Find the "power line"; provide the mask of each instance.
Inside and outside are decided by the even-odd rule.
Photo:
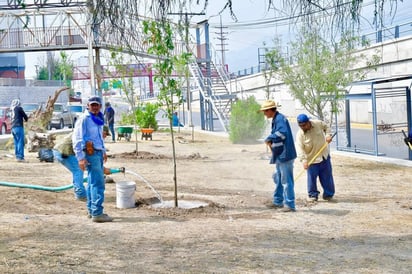
[[[282,23],[285,25],[289,24],[289,21],[292,20],[297,19],[302,17],[319,13],[334,9],[338,6],[342,6],[347,5],[353,3],[350,1],[332,7],[321,9],[323,10],[313,11],[308,13],[285,17],[277,18],[273,18],[247,21],[229,24],[224,25],[231,29],[250,29],[266,27],[270,27],[282,25],[278,23]],[[364,3],[363,8],[374,4],[374,2]],[[321,15],[318,17],[326,17],[330,15]],[[215,27],[215,25],[211,23],[211,26]]]
[[[223,30],[228,28],[227,27],[222,25],[222,19],[220,15],[220,26],[214,28],[218,28],[220,31],[214,33],[218,35],[216,38],[217,39],[221,42],[217,44],[216,45],[220,47],[220,49],[215,49],[221,53],[221,59],[222,65],[225,65],[225,52],[229,50],[227,48],[226,50],[227,43],[224,42],[229,39],[227,37],[228,32],[224,32]]]

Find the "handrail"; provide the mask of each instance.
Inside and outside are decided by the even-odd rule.
[[[213,99],[216,98],[212,95],[208,95],[205,91],[205,88],[209,88],[210,89],[211,88],[211,84],[210,79],[206,79],[208,83],[207,82],[207,87],[205,87],[204,82],[203,74],[202,73],[197,63],[194,62],[193,61],[189,67],[190,72],[197,81],[199,86],[199,90],[204,98],[210,99],[209,100],[212,106],[213,111],[215,112],[225,132],[227,132],[226,124],[224,122],[220,113],[215,104]]]

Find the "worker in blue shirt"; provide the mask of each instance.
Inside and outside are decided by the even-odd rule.
[[[260,109],[268,119],[272,119],[272,127],[271,134],[265,138],[266,145],[271,148],[272,154],[270,164],[275,164],[276,168],[272,177],[275,184],[275,188],[273,198],[273,204],[270,206],[283,212],[292,212],[296,211],[295,204],[295,198],[294,185],[293,170],[294,160],[297,156],[292,133],[288,120],[284,115],[277,111],[277,103],[271,100],[268,100],[263,103]]]
[[[177,126],[181,127],[185,126],[184,125],[180,123],[177,112],[174,112],[172,118],[172,122],[173,126],[177,127]]]
[[[79,164],[80,169],[88,171],[88,182],[86,190],[87,200],[87,208],[89,216],[93,222],[110,222],[114,219],[103,212],[104,193],[105,189],[104,176],[104,169],[103,165],[107,158],[103,137],[104,114],[101,112],[102,102],[100,97],[94,96],[88,99],[88,112],[85,113],[76,124],[74,130],[72,139],[73,143],[73,149]]]

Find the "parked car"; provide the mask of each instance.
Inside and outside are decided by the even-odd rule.
[[[37,109],[41,109],[42,108],[42,104],[38,103],[26,103],[22,104],[22,107],[28,117],[32,112],[33,112],[37,110]]]
[[[76,122],[79,118],[84,112],[86,108],[85,106],[77,104],[70,104],[66,106],[68,110],[72,115],[74,120],[73,119],[73,124],[74,126]]]
[[[71,112],[68,111],[67,107],[63,104],[59,103],[55,103],[54,105],[54,109],[52,117],[48,127],[49,130],[53,128],[60,129],[64,128],[65,126],[72,127],[73,127],[75,121],[74,116]]]
[[[76,102],[81,104],[82,102],[81,92],[75,92],[73,95],[69,96],[69,102]]]
[[[11,132],[11,109],[8,107],[0,107],[0,135],[6,134],[10,134]]]

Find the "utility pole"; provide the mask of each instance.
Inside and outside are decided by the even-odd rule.
[[[91,22],[87,29],[88,45],[88,52],[89,64],[90,80],[91,96],[97,95],[96,91],[95,78],[94,60],[93,53],[92,34],[92,25]]]
[[[192,129],[192,141],[194,138],[194,128],[192,116],[191,99],[190,89],[190,85],[189,68],[187,67],[185,71],[186,85],[186,98],[188,114],[188,121],[189,127],[193,128]],[[184,15],[185,17],[185,36],[186,52],[188,53],[190,52],[189,39],[189,21],[188,17],[189,15],[193,16],[200,15],[205,15],[205,13],[190,13],[184,12],[186,13],[167,13],[170,15],[177,15],[181,16]],[[186,65],[189,66],[189,64]]]
[[[222,18],[220,15],[220,27],[215,27],[221,29],[219,30],[221,31],[217,32],[214,33],[218,35],[217,39],[221,42],[216,46],[220,46],[220,49],[217,49],[217,51],[220,51],[221,55],[221,63],[224,68],[225,68],[226,63],[225,58],[225,52],[229,50],[225,49],[228,44],[224,42],[229,39],[225,37],[228,33],[229,32],[224,32],[223,30],[228,28],[222,25]]]

